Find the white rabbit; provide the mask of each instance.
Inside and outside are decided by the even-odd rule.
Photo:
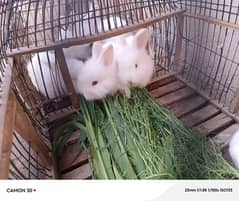
[[[80,93],[88,100],[92,100],[101,99],[105,97],[110,94],[112,95],[118,90],[117,67],[116,63],[114,60],[114,51],[112,45],[103,45],[99,42],[94,42],[92,50],[92,57],[86,61],[85,65],[81,68],[80,73],[77,79],[77,87]]]
[[[115,55],[118,65],[118,74],[121,86],[121,87],[125,92],[127,97],[130,98],[131,94],[130,93],[130,85],[142,88],[146,86],[150,81],[152,77],[154,69],[154,65],[153,60],[146,48],[149,40],[149,33],[147,29],[141,29],[134,35],[132,35],[125,38],[120,38],[117,42],[113,42],[115,50]]]
[[[33,84],[44,96],[49,98],[51,99],[64,94],[65,95],[67,90],[65,85],[59,68],[57,69],[56,65],[56,61],[55,54],[50,52],[49,53],[45,52],[41,52],[41,53],[36,54],[32,57],[31,62],[28,63],[27,68],[29,76]],[[83,64],[83,62],[79,60],[73,59],[68,59],[66,60],[70,75],[72,79],[76,92],[79,92],[75,86],[76,85],[76,81],[80,68],[82,68]]]
[[[239,130],[237,130],[235,134],[232,137],[232,138],[229,143],[229,153],[234,164],[237,169],[239,169]]]

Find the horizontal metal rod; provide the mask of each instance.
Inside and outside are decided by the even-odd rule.
[[[97,35],[91,36],[87,36],[85,37],[68,39],[63,41],[58,41],[47,45],[43,45],[36,47],[35,46],[29,47],[21,47],[16,49],[10,50],[7,51],[7,57],[11,57],[19,55],[23,55],[29,53],[36,53],[40,52],[47,51],[59,48],[66,48],[70,46],[80,45],[106,39],[110,37],[112,37],[129,32],[131,32],[140,28],[146,27],[155,23],[172,17],[178,15],[182,14],[186,11],[184,10],[176,10],[176,11],[168,13],[163,14],[158,17],[152,18],[153,19],[148,19],[140,23],[132,25],[130,25],[126,27],[121,27],[117,29],[105,33],[101,33]]]

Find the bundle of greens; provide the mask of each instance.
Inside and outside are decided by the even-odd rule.
[[[239,178],[239,173],[224,160],[216,146],[205,137],[196,131],[184,127],[181,122],[168,111],[157,103],[145,90],[135,88],[132,92],[132,98],[128,99],[122,95],[107,98],[101,101],[93,102],[86,102],[84,98],[80,97],[81,112],[74,119],[82,135],[87,137],[89,143],[91,156],[90,159],[93,172],[93,177],[97,179],[228,179]]]

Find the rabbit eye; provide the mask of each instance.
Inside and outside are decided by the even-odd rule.
[[[92,84],[92,86],[94,86],[98,84],[98,81],[93,81]]]
[[[138,68],[138,64],[135,64],[135,68]]]

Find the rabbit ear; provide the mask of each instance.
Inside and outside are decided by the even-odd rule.
[[[94,44],[93,42],[92,52],[92,56],[96,58],[99,58],[101,52],[102,46],[100,42],[95,42]]]
[[[146,48],[147,42],[148,44],[149,35],[148,30],[144,28],[145,29],[141,29],[136,33],[135,38],[135,43],[137,48],[139,49]]]
[[[101,60],[105,66],[108,66],[112,64],[113,60],[113,47],[114,46],[110,45],[106,47],[102,54],[101,59]]]

